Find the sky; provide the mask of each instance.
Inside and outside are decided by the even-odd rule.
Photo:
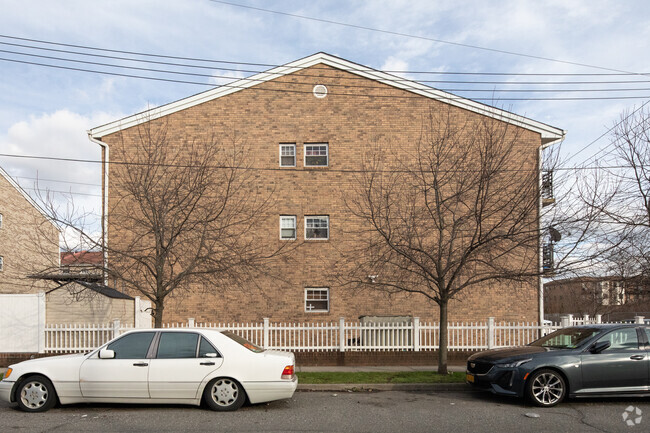
[[[0,164],[29,194],[50,192],[63,207],[72,196],[75,207],[97,215],[100,211],[100,167],[99,163],[30,158],[34,156],[99,161],[101,149],[87,139],[87,129],[228,83],[227,77],[241,78],[321,51],[373,68],[392,72],[465,97],[473,98],[568,131],[561,149],[565,167],[589,164],[593,156],[602,157],[610,143],[607,132],[625,111],[629,112],[650,99],[650,13],[645,1],[577,0],[517,1],[433,0],[315,1],[207,0],[69,0],[56,2],[43,0],[0,0]],[[200,62],[148,56],[139,59],[201,65],[201,69],[111,59],[96,56],[135,57],[106,49],[213,61]],[[42,66],[32,63],[196,82],[204,85],[151,80]],[[35,56],[53,57],[196,74],[167,74],[66,61]],[[91,53],[95,56],[75,55],[64,51]],[[104,49],[99,51],[69,45]]]

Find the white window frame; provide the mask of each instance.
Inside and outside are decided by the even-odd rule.
[[[296,148],[296,144],[294,143],[280,143],[279,146],[279,166],[282,167],[296,167],[297,155]],[[284,147],[289,147],[293,148],[293,165],[286,165],[282,164],[282,160],[283,154],[282,152]],[[290,155],[285,155],[288,156]]]
[[[325,287],[307,287],[304,291],[304,311],[307,313],[329,313],[330,309],[330,292],[329,288]],[[327,309],[308,309],[308,301],[326,301],[327,305]],[[326,299],[309,299],[308,296],[309,291],[321,291],[326,293]]]
[[[3,215],[4,214],[0,213],[0,229],[2,228],[3,224]]]
[[[312,241],[324,241],[329,240],[330,236],[330,221],[328,215],[310,215],[304,217],[304,239]],[[316,238],[307,236],[308,224],[308,219],[325,219],[327,222],[327,238]]]
[[[3,256],[0,256],[0,272],[4,271],[4,260]]]
[[[279,220],[279,227],[280,231],[279,235],[281,240],[296,240],[297,236],[297,219],[295,215],[280,215]],[[283,223],[282,225],[283,220],[289,220],[287,219],[291,219],[293,220],[293,224],[294,236],[291,238],[287,237],[283,237],[282,232],[283,228],[290,228],[288,227],[283,227]]]
[[[303,162],[305,167],[328,167],[329,165],[329,143],[305,143],[303,146]],[[326,164],[324,165],[311,165],[307,164],[307,147],[309,147],[310,146],[325,146],[326,155]]]

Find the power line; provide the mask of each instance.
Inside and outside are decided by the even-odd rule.
[[[143,79],[158,81],[197,85],[214,88],[215,87],[221,87],[239,89],[251,89],[265,91],[302,94],[312,94],[312,91],[304,91],[288,89],[261,88],[258,86],[252,87],[227,84],[217,85],[205,83],[156,77],[152,77],[113,72],[102,71],[57,65],[3,58],[0,58],[0,61],[4,61],[67,70],[113,76]],[[523,97],[519,98],[509,97],[502,97],[496,98],[497,101],[573,101],[596,100],[615,100],[638,99],[648,99],[650,96],[640,95],[636,96],[566,97],[543,98],[539,97]],[[421,96],[373,94],[353,93],[339,93],[331,92],[330,95],[339,96],[374,98],[401,99],[410,99],[421,98]],[[451,94],[447,97],[429,98],[441,101],[462,100],[467,100],[495,102],[494,98],[469,98],[457,96]]]
[[[52,182],[70,184],[86,186],[90,186],[101,187],[101,184],[85,183],[66,180],[60,180],[41,178],[37,177],[19,176],[12,176],[13,178],[18,179],[25,179],[41,181],[46,182]]]
[[[581,148],[581,149],[567,158],[573,158],[584,151],[591,146],[607,135],[623,122],[628,119],[649,104],[650,100],[648,100],[639,107],[619,121],[598,137],[592,141]],[[590,159],[585,160],[585,163],[593,159],[600,153],[604,151],[604,149],[601,149],[589,158]]]
[[[50,45],[62,46],[96,51],[100,51],[141,56],[146,57],[152,57],[201,62],[208,63],[220,63],[234,65],[259,66],[266,68],[273,68],[287,65],[272,64],[270,63],[257,63],[223,60],[189,57],[176,56],[139,52],[103,48],[26,38],[0,34],[0,38],[19,40],[33,42]],[[650,76],[649,72],[638,73],[621,71],[614,73],[541,73],[495,72],[470,72],[448,71],[423,71],[401,70],[384,70],[383,72],[391,73],[414,74],[446,75],[493,76],[603,76],[641,76],[645,77]],[[195,66],[184,64],[175,64],[181,66],[204,68],[210,68],[205,66]],[[84,55],[101,56],[93,54],[77,52],[70,52],[78,54]],[[361,71],[361,69],[352,68],[343,70],[351,71]],[[123,60],[144,61],[144,60],[137,59],[123,58]],[[25,45],[13,44],[2,42],[2,44],[23,46]],[[247,72],[239,69],[231,69],[235,71]],[[253,70],[252,72],[261,72],[264,70]],[[154,61],[145,61],[151,63],[157,63]],[[32,47],[38,49],[46,49],[44,48]],[[57,51],[52,48],[47,50]],[[219,67],[222,70],[227,68]]]
[[[28,45],[0,41],[0,45],[5,45],[45,51],[134,62],[211,70],[219,69],[240,72],[259,73],[265,70],[249,70],[238,68],[225,68],[221,66],[210,66],[139,59],[135,58],[110,55],[106,55]],[[429,80],[417,79],[418,82],[465,84],[533,85],[541,85],[594,84],[628,84],[650,82],[646,80],[591,81],[544,81],[532,82],[510,81],[478,81],[440,80]],[[427,72],[417,71],[384,71],[384,72],[446,75],[450,74],[463,75],[483,75],[496,76],[503,75],[516,76],[520,75],[529,76],[630,76],[628,73],[607,74],[561,73],[546,74],[542,73],[511,73],[489,72],[466,72],[432,71]],[[132,52],[66,44],[0,35],[0,38],[8,38],[32,41],[45,44],[79,47],[84,49],[110,52],[127,53],[136,55],[166,58],[179,58],[174,56],[165,56],[157,54],[134,53]],[[222,63],[227,61],[193,58],[180,58],[193,61]],[[258,65],[272,67],[285,66],[279,65],[259,64],[232,62],[228,64]],[[412,79],[395,77],[394,82],[412,82]],[[4,52],[41,57],[35,54],[9,51]],[[365,78],[352,75],[346,80],[365,80]],[[346,71],[362,71],[359,69],[346,69]],[[217,76],[221,78],[237,78],[229,76]],[[320,77],[320,75],[305,75],[303,76]],[[218,77],[210,74],[210,77]]]
[[[434,38],[415,35],[352,24],[317,18],[267,9],[234,3],[221,0],[208,0],[214,3],[218,3],[236,7],[254,10],[280,15],[341,26],[381,33],[435,42],[445,44],[503,54],[529,58],[565,64],[590,68],[637,75],[647,75],[645,74],[637,73],[599,66],[533,55],[515,52],[450,41]]]
[[[176,71],[130,66],[65,58],[52,56],[48,56],[0,49],[0,52],[4,53],[62,61],[108,67],[169,74],[211,78],[225,78],[240,81],[245,81],[260,82],[256,78],[242,77],[217,76],[213,74],[206,74]],[[448,92],[492,92],[540,93],[560,93],[591,92],[625,92],[650,91],[650,88],[619,88],[597,89],[563,89],[559,90],[553,89],[499,89],[495,88],[485,89],[461,88],[456,89],[442,88],[440,90]],[[381,89],[381,86],[374,85],[328,84],[332,87],[374,89]],[[313,83],[302,82],[284,81],[281,79],[274,79],[274,83],[293,84],[311,84]],[[382,79],[382,82],[388,81],[393,82],[408,82],[413,80],[404,80],[400,79],[392,80],[388,80]],[[471,83],[474,84],[484,84],[482,83]]]
[[[284,172],[292,173],[299,172],[308,172],[313,173],[315,170],[307,168],[260,167],[220,165],[208,165],[207,168],[220,169],[261,171]],[[102,160],[96,160],[69,158],[43,156],[33,155],[24,155],[0,153],[0,157],[58,161],[83,163],[102,164]],[[159,163],[153,164],[145,162],[109,161],[106,165],[135,166],[147,166],[177,168],[195,168],[204,167],[203,165],[189,164],[163,164]],[[329,168],[326,170],[316,170],[316,171],[324,173],[369,173],[378,172],[397,173],[410,172],[413,170],[381,170],[339,169]],[[629,165],[617,165],[613,166],[570,167],[563,167],[553,168],[557,171],[571,171],[605,169],[614,169],[629,168]],[[443,172],[478,172],[482,170],[449,169],[439,171]],[[504,169],[503,172],[530,172],[534,169]]]

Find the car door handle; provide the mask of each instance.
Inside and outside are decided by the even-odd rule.
[[[630,357],[630,359],[635,360],[641,360],[645,359],[645,355],[634,355]]]
[[[133,366],[141,367],[145,367],[148,366],[148,363],[144,362],[140,362],[138,363],[134,363]]]
[[[200,365],[206,365],[208,366],[215,365],[215,362],[201,362]]]

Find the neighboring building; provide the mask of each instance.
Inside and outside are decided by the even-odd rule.
[[[61,252],[61,265],[60,269],[63,274],[91,276],[96,276],[98,281],[102,280],[103,255],[101,251],[77,251],[75,252]]]
[[[33,293],[49,290],[53,286],[49,282],[28,278],[29,275],[48,269],[56,269],[59,265],[59,229],[31,197],[0,167],[0,294],[10,294]]]
[[[68,283],[54,290],[49,291],[46,295],[46,324],[106,324],[115,320],[119,320],[123,324],[130,326],[147,327],[151,326],[150,301],[132,297],[104,285],[80,280]]]
[[[544,302],[546,315],[556,315],[569,314],[594,316],[598,314],[603,315],[609,315],[613,313],[634,313],[650,311],[650,295],[646,279],[639,277],[624,278],[612,276],[606,277],[579,277],[556,280],[544,284]]]
[[[299,251],[286,263],[279,261],[277,266],[283,277],[282,281],[261,278],[245,293],[218,288],[205,293],[186,293],[170,298],[165,307],[165,321],[185,321],[189,317],[208,322],[257,321],[267,317],[274,321],[330,321],[345,317],[352,320],[360,316],[418,316],[424,320],[437,320],[437,305],[421,296],[404,294],[390,296],[337,285],[330,273],[345,246],[346,233],[361,227],[346,209],[342,196],[353,193],[352,180],[360,168],[364,153],[378,140],[398,146],[405,155],[413,151],[422,133],[422,120],[433,110],[448,109],[457,121],[481,119],[485,116],[508,123],[520,133],[519,159],[516,170],[529,169],[541,178],[539,171],[542,148],[563,139],[564,131],[524,117],[478,103],[326,54],[319,53],[257,75],[89,130],[90,139],[101,145],[104,163],[117,151],[135,152],[139,125],[164,118],[168,142],[206,142],[211,134],[240,137],[254,150],[255,166],[262,168],[250,189],[272,185],[275,200],[270,213],[255,232],[256,239],[271,250],[282,242],[305,242]],[[466,296],[450,303],[450,320],[484,320],[491,315],[501,320],[538,320],[542,303],[541,278],[533,277],[526,282],[514,284],[491,282],[467,292]],[[104,210],[113,208],[121,181],[110,172],[114,165],[104,164]],[[105,217],[107,244],[118,247],[126,235],[109,212]],[[541,267],[541,245],[530,250],[527,259]],[[468,299],[482,299],[478,303]]]

